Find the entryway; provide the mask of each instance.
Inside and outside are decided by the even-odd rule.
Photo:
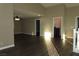
[[[53,33],[53,38],[57,38],[62,39],[63,35],[63,20],[61,16],[56,16],[58,17],[53,17],[53,30],[52,35]]]
[[[40,36],[40,20],[36,20],[36,25],[35,23],[36,28],[35,26],[36,31],[34,32],[36,32],[36,36]]]

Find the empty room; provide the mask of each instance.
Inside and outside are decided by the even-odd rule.
[[[77,3],[0,3],[0,56],[78,56],[79,54],[79,4]]]

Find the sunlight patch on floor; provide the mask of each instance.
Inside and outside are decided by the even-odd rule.
[[[44,35],[45,41],[47,48],[49,56],[58,56],[59,54],[58,53],[51,40],[51,33],[49,32],[45,32]]]

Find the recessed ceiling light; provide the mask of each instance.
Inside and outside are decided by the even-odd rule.
[[[41,16],[39,13],[38,16]]]

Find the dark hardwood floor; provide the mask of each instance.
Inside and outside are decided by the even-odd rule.
[[[43,38],[33,36],[29,35],[19,34],[20,35],[15,35],[15,42],[14,40],[15,44],[15,47],[14,47],[0,51],[0,55],[9,56],[45,56],[43,55],[48,56],[48,52],[46,48],[45,44],[43,40]]]
[[[55,39],[51,41],[53,42],[53,43],[58,52],[60,56],[71,56],[72,54],[72,44],[69,44],[71,43],[66,40],[64,43],[62,39]]]
[[[22,34],[18,34],[20,35],[15,35],[15,40],[14,38],[15,46],[15,47],[10,48],[3,50],[0,51],[0,56],[50,56],[48,54],[48,50],[47,50],[45,42],[43,37],[39,37],[28,35]],[[68,56],[79,55],[79,54],[72,53],[72,42],[71,38],[70,41],[66,40],[65,45],[61,39],[52,39],[52,43],[53,43],[57,51],[60,56]]]

